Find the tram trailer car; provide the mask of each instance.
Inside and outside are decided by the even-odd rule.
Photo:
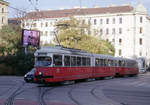
[[[54,47],[44,47],[36,51],[34,55],[35,55],[35,76],[34,81],[37,82],[49,83],[58,82],[72,81],[76,80],[85,79],[95,78],[97,79],[107,77],[121,76],[130,75],[137,75],[138,73],[138,69],[136,63],[136,61],[128,59],[122,58],[118,58],[108,55],[92,54],[85,51],[82,51],[77,49],[65,48],[60,46],[56,46]]]

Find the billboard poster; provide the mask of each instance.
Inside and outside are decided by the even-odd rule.
[[[22,45],[25,47],[29,45],[33,46],[38,47],[40,42],[40,31],[35,30],[31,30],[23,29],[22,32]]]

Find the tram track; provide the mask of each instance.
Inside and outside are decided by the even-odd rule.
[[[16,96],[22,93],[24,91],[20,91],[23,86],[24,86],[25,82],[22,82],[20,86],[18,86],[18,87],[9,97],[4,104],[5,105],[13,105],[14,100]]]
[[[100,82],[102,83],[98,85],[96,84],[97,85],[92,85],[95,83],[91,82],[83,83],[76,84],[70,88],[69,92],[68,90],[68,95],[71,100],[77,105],[84,105],[82,104],[74,97],[73,92],[75,89],[83,88],[87,87],[91,87],[92,86],[91,90],[89,92],[96,100],[100,101],[101,98],[97,96],[94,92],[96,89],[102,86],[103,86],[103,84],[107,81],[102,81],[104,82]],[[95,82],[96,82],[96,81],[95,80]]]
[[[78,101],[76,101],[78,100],[74,98],[72,93],[73,91],[76,87],[70,87],[72,88],[68,91],[68,95],[71,100],[76,104],[79,105],[83,105]]]
[[[12,87],[10,87],[4,91],[0,93],[0,96],[2,96],[9,92],[10,90],[14,88],[14,84],[12,85],[10,86]],[[1,85],[1,84],[0,83],[0,85]]]
[[[29,89],[35,88],[35,86],[28,88],[23,89],[23,87],[26,83],[25,82],[21,82],[21,83],[17,88],[8,98],[4,103],[4,105],[14,105],[14,101],[17,96]]]
[[[38,101],[39,105],[47,105],[46,100],[45,102],[44,96],[45,96],[47,92],[51,91],[57,87],[53,87],[49,88],[40,86],[38,87],[39,95],[39,103]]]

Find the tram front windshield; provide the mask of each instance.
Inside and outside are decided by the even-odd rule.
[[[36,59],[35,66],[50,66],[52,62],[52,61],[51,57],[37,57]]]

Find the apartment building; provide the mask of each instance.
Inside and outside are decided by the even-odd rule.
[[[8,23],[8,7],[9,3],[5,1],[1,0],[0,1],[0,30],[3,25],[7,25]]]
[[[41,31],[41,44],[47,43],[51,43],[52,40],[54,36],[54,28],[55,30],[54,24],[58,21],[64,19],[62,20],[69,19],[68,16],[73,16],[78,19],[83,20],[88,24],[90,22],[92,31],[97,30],[97,34],[99,37],[109,41],[114,45],[115,49],[115,56],[122,57],[137,59],[140,58],[144,59],[149,65],[150,63],[150,44],[148,44],[150,41],[149,29],[150,27],[150,18],[148,15],[147,10],[140,2],[138,5],[134,7],[128,4],[125,5],[104,7],[90,8],[78,8],[59,10],[51,10],[34,12],[30,12],[25,16],[23,21],[22,22],[22,27],[26,29],[37,29]]]

